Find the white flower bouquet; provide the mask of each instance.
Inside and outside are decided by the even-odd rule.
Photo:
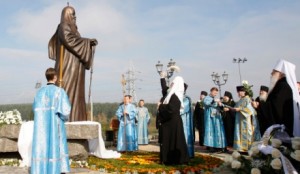
[[[290,173],[290,171],[295,171],[294,165],[295,167],[299,164],[293,164],[288,160],[293,159],[297,162],[300,162],[300,137],[291,138],[291,144],[289,145],[283,143],[282,139],[277,138],[274,136],[276,131],[284,131],[277,128],[281,128],[281,126],[275,126],[266,131],[260,142],[254,142],[251,147],[248,151],[248,156],[242,155],[236,151],[233,152],[231,157],[225,159],[225,163],[232,168],[232,170],[239,174],[249,173],[253,174],[268,173],[277,174]],[[273,134],[273,130],[276,129]]]
[[[14,109],[16,110],[3,112],[1,110],[0,115],[0,125],[7,124],[22,124],[22,121],[21,114],[18,110]]]

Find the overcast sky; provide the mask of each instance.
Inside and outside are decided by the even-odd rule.
[[[242,58],[246,57],[248,61],[240,64],[242,80],[247,80],[252,86],[256,98],[260,85],[269,85],[271,71],[278,59],[285,59],[300,67],[300,1],[296,0],[283,1],[279,0],[266,1],[252,0],[160,0],[69,0],[70,4],[76,9],[78,29],[82,37],[95,38],[100,42],[96,49],[92,87],[92,96],[93,102],[119,102],[122,96],[121,75],[131,67],[136,69],[136,94],[138,99],[142,98],[147,102],[157,102],[161,96],[159,78],[155,66],[159,59],[165,66],[171,57],[181,69],[180,73],[175,74],[183,77],[189,86],[187,93],[195,103],[201,90],[208,90],[214,86],[211,76],[212,72],[222,73],[225,71],[230,75],[226,85],[221,86],[223,94],[226,89],[234,94],[234,99],[237,101],[236,86],[240,84],[240,80],[238,64],[232,62],[233,58]],[[35,85],[38,81],[47,84],[44,75],[46,68],[54,66],[54,62],[48,58],[48,42],[54,33],[60,21],[61,10],[67,5],[67,0],[33,0],[29,1],[19,0],[4,1],[0,1],[1,20],[0,31],[0,104],[21,103],[31,103],[36,92]],[[86,71],[86,91],[89,87],[90,71]],[[299,82],[300,78],[300,71],[297,66],[296,72]]]

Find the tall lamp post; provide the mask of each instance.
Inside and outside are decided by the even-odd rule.
[[[170,67],[175,65],[176,63],[177,62],[173,61],[173,59],[170,59],[170,61],[168,63],[166,72],[167,74],[166,78],[167,76],[167,84],[169,87],[169,79],[173,76],[174,70],[175,69],[171,68]],[[162,71],[163,73],[163,64],[158,61],[157,65],[156,63],[156,68],[159,75]]]
[[[217,85],[219,89],[219,94],[221,99],[221,86],[226,84],[226,83],[228,79],[228,73],[227,75],[225,71],[222,75],[221,75],[224,82],[222,84],[220,77],[221,76],[217,73],[213,72],[211,76],[212,76],[212,79],[215,85]]]
[[[240,67],[240,63],[243,63],[247,61],[247,59],[246,58],[240,59],[242,58],[233,58],[233,63],[238,63],[239,72],[240,80],[240,84],[242,84],[241,74]]]

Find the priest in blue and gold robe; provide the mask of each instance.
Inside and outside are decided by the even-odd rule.
[[[148,138],[148,125],[150,120],[150,116],[148,110],[144,105],[144,100],[141,99],[139,102],[139,106],[137,108],[137,126],[138,144],[147,144],[149,143]]]
[[[213,152],[218,151],[223,151],[226,146],[227,145],[225,135],[224,127],[222,118],[221,114],[221,110],[223,106],[223,105],[220,100],[221,99],[215,99],[218,93],[218,89],[216,87],[212,87],[210,91],[210,95],[206,96],[203,101],[205,109],[204,114],[205,131],[204,138],[204,145],[208,147],[210,147]]]
[[[131,105],[130,100],[128,95],[127,95],[125,96],[124,97],[124,102],[123,104],[119,106],[118,110],[116,111],[116,115],[120,122],[119,127],[118,133],[117,150],[118,151],[122,152],[123,151],[134,151],[138,150],[136,127],[135,123],[136,121],[136,108],[132,103]]]
[[[234,108],[236,112],[235,120],[234,141],[234,147],[233,145],[234,150],[236,150],[240,152],[247,152],[252,144],[254,140],[255,125],[252,123],[252,119],[255,118],[255,111],[251,104],[251,99],[247,93],[246,94],[246,90],[244,86],[237,86],[237,91],[240,98],[240,99],[236,104]]]
[[[56,71],[52,68],[48,68],[46,72],[46,77],[48,81],[47,86],[41,88],[37,93],[34,99],[33,107],[34,115],[34,127],[32,147],[31,174],[42,174],[46,173],[57,174],[69,172],[70,170],[67,141],[65,125],[64,122],[68,120],[71,108],[70,106],[69,99],[66,93],[63,89],[54,85],[57,79]]]

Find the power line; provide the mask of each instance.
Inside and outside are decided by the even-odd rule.
[[[137,103],[136,87],[135,82],[135,81],[139,79],[136,78],[136,73],[141,73],[137,71],[136,72],[132,63],[131,63],[128,71],[125,74],[128,76],[125,79],[125,84],[127,85],[126,90],[127,88],[127,93],[132,96],[132,101],[133,103]],[[123,92],[125,91],[123,88]],[[122,83],[123,85],[123,82]]]

